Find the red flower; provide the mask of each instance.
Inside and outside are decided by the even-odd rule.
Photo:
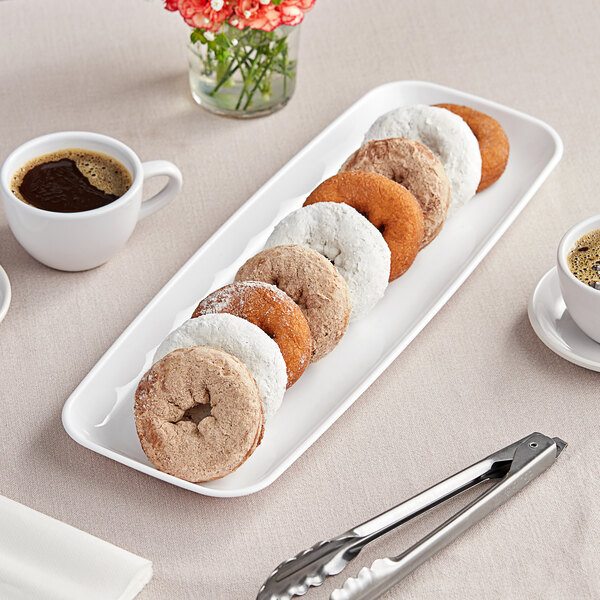
[[[305,11],[312,7],[315,0],[284,0],[279,6],[280,15],[281,13],[282,24],[290,26],[295,26],[301,23],[304,17]]]
[[[178,8],[187,24],[193,27],[214,31],[218,30],[221,24],[231,16],[233,12],[233,8],[229,3],[222,0],[178,0]],[[175,0],[167,0],[171,5],[175,3]]]
[[[283,0],[280,5],[280,7],[285,5],[290,6],[294,6],[301,10],[301,11],[306,12],[312,8],[316,0]]]
[[[238,0],[235,10],[235,16],[228,22],[239,29],[243,29],[247,27],[254,29],[258,29],[269,32],[273,30],[282,24],[281,15],[277,7],[269,2],[265,4],[259,0]]]
[[[189,26],[216,32],[225,21],[239,29],[249,28],[262,30],[268,32],[272,31],[281,25],[295,26],[301,23],[305,14],[314,4],[316,0],[283,0],[279,5],[275,5],[269,0],[165,0],[165,9],[172,11],[179,11]]]

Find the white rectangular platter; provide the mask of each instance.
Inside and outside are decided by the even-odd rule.
[[[457,90],[421,81],[397,81],[377,87],[360,99],[295,156],[253,196],[189,259],[115,342],[66,401],[61,419],[68,434],[83,446],[147,474],[203,495],[233,497],[254,493],[268,486],[328,429],[406,347],[453,294],[511,224],[561,158],[563,144],[555,131],[543,122],[509,108]],[[432,104],[445,102],[467,105],[497,118],[507,133],[511,148],[507,170],[497,183],[475,197],[447,221],[440,235],[420,253],[408,272],[389,286],[384,298],[366,318],[351,324],[343,340],[328,357],[309,367],[301,379],[286,394],[282,407],[267,426],[262,444],[240,469],[221,480],[200,484],[189,483],[159,471],[147,460],[138,441],[132,411],[134,393],[141,375],[149,368],[156,348],[168,333],[189,318],[198,301],[212,291],[232,281],[239,266],[263,248],[265,240],[282,217],[300,206],[308,193],[322,181],[336,172],[349,154],[359,147],[368,128],[380,114],[405,104]]]

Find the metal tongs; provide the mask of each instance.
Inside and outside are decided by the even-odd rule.
[[[539,433],[533,433],[474,464],[385,512],[334,538],[320,542],[277,567],[264,583],[257,596],[257,600],[289,600],[295,596],[304,595],[310,587],[322,585],[326,577],[338,574],[354,559],[367,544],[413,518],[449,499],[483,482],[495,479],[499,480],[448,520],[400,555],[376,560],[370,568],[363,568],[355,578],[350,578],[330,595],[330,600],[374,600],[394,586],[434,554],[449,544],[465,531],[499,506],[551,466],[567,444],[559,438],[551,438]]]

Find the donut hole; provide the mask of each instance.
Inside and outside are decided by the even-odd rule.
[[[197,404],[190,408],[185,411],[180,421],[193,421],[196,425],[208,417],[212,416],[212,407],[210,403],[204,404]]]
[[[369,211],[363,211],[357,210],[359,213],[378,229],[381,234],[383,234],[387,226],[383,223],[376,225],[375,221],[377,220],[373,218]]]
[[[333,246],[325,244],[322,248],[318,249],[319,253],[323,255],[333,266],[336,266],[336,262],[342,253],[341,249],[337,246]]]

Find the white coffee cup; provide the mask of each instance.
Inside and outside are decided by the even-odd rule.
[[[142,163],[132,149],[114,138],[92,132],[58,132],[32,139],[16,149],[7,157],[0,171],[0,193],[9,226],[19,243],[36,259],[47,266],[64,271],[81,271],[96,267],[104,263],[126,243],[133,231],[137,222],[169,204],[181,188],[182,176],[178,168],[171,162],[159,160]],[[10,184],[13,176],[18,169],[36,157],[67,148],[78,148],[105,153],[116,159],[128,169],[132,177],[132,184],[127,192],[116,200],[102,207],[82,212],[63,213],[43,210],[23,202],[12,193]],[[164,188],[150,199],[142,202],[142,191],[144,179],[156,176],[167,176],[169,180]]]
[[[596,342],[600,343],[600,291],[593,288],[577,279],[569,269],[567,258],[570,251],[575,248],[576,242],[585,234],[600,228],[600,215],[595,215],[575,225],[566,232],[559,244],[557,255],[557,267],[561,292],[569,314],[581,330]]]

